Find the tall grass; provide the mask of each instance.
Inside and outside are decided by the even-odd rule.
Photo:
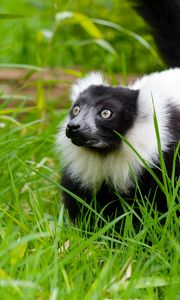
[[[168,178],[167,183],[171,188],[171,192],[168,196],[170,203],[168,212],[161,217],[152,209],[147,209],[147,199],[138,203],[143,217],[139,217],[141,224],[139,232],[134,231],[132,224],[132,217],[135,213],[132,207],[127,207],[127,211],[121,216],[110,222],[106,222],[94,211],[89,207],[91,214],[96,216],[97,224],[101,224],[88,231],[88,218],[80,220],[78,226],[72,225],[64,215],[64,209],[60,200],[59,171],[61,167],[56,153],[53,149],[54,139],[58,124],[63,117],[65,113],[49,111],[49,115],[45,122],[31,113],[24,115],[16,122],[17,116],[14,112],[10,118],[0,118],[0,172],[1,176],[0,193],[0,239],[0,299],[123,299],[178,299],[180,282],[179,265],[180,254],[179,247],[179,220],[175,213],[177,206],[174,199],[179,197],[179,180],[176,185],[173,178]],[[123,231],[117,232],[114,225],[121,220],[125,224]],[[166,224],[162,227],[161,218],[166,218]],[[151,244],[147,243],[147,236],[151,239]],[[166,184],[162,182],[162,186],[166,188]],[[176,152],[176,159],[180,158]],[[77,199],[83,203],[83,199]]]

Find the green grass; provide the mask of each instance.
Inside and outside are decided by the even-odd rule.
[[[132,9],[128,1],[120,0],[107,0],[99,1],[85,0],[73,1],[69,0],[65,1],[61,0],[16,0],[16,5],[11,1],[1,0],[0,15],[0,23],[1,27],[0,36],[1,41],[0,50],[0,63],[23,64],[28,64],[41,66],[60,67],[68,67],[77,66],[86,71],[90,69],[101,69],[108,73],[118,72],[122,72],[124,60],[126,64],[127,72],[134,73],[141,73],[149,72],[162,68],[162,63],[156,54],[155,47],[152,37],[149,30],[142,20]],[[60,13],[68,12],[73,13],[73,17],[60,22],[58,17]]]
[[[49,109],[44,120],[40,119],[38,113],[27,113],[18,116],[14,113],[10,118],[0,117],[0,183],[0,239],[0,299],[73,299],[179,299],[180,274],[179,269],[180,250],[179,237],[179,221],[175,212],[176,206],[174,200],[178,193],[179,186],[174,185],[168,196],[171,202],[168,213],[159,218],[156,212],[152,210],[147,210],[146,201],[139,203],[143,216],[140,220],[141,224],[139,232],[135,232],[132,226],[132,216],[134,212],[131,207],[126,208],[127,212],[121,217],[125,225],[124,231],[115,232],[115,223],[119,220],[118,218],[108,223],[102,221],[102,226],[96,226],[92,231],[88,231],[88,220],[81,220],[78,226],[73,226],[64,215],[64,211],[60,199],[59,172],[61,168],[58,155],[54,149],[54,136],[57,131],[58,124],[65,115],[65,111],[56,111]],[[163,227],[160,222],[164,217],[167,221]],[[174,182],[172,177],[172,181],[168,181],[169,187]],[[147,237],[152,241],[152,245],[147,242]],[[97,214],[96,219],[101,218]]]

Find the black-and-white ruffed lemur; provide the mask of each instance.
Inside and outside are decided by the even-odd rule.
[[[78,80],[72,85],[71,94],[72,106],[68,117],[63,124],[57,137],[57,143],[61,152],[61,160],[64,166],[61,185],[90,204],[96,193],[96,204],[98,212],[103,211],[103,216],[109,218],[120,215],[124,212],[121,196],[125,203],[133,207],[134,199],[143,197],[154,204],[160,212],[164,212],[168,209],[166,196],[136,153],[132,148],[133,147],[158,177],[162,181],[162,174],[160,169],[157,138],[154,121],[154,108],[157,116],[162,151],[168,174],[171,178],[174,153],[180,139],[180,0],[133,0],[134,7],[151,27],[153,35],[164,60],[171,68],[161,72],[157,72],[143,77],[127,87],[121,86],[110,86],[100,73],[90,73],[84,78]],[[69,194],[63,190],[63,202],[69,213],[71,220],[75,221],[82,212],[82,205]],[[179,157],[177,155],[175,176],[177,180],[180,174],[180,166]],[[121,139],[117,133],[124,137],[128,143]],[[137,190],[137,182],[139,187]]]

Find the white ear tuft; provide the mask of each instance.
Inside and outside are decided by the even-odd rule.
[[[88,88],[89,86],[94,85],[103,85],[107,86],[108,84],[105,79],[104,79],[102,74],[99,72],[92,72],[88,74],[83,78],[78,79],[73,85],[72,84],[70,98],[72,102],[75,102],[80,94],[82,92]]]

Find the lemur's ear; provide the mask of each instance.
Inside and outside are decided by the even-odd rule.
[[[79,79],[72,85],[71,89],[70,98],[72,102],[75,102],[80,94],[82,92],[88,88],[89,86],[94,85],[103,85],[108,86],[108,84],[106,80],[104,79],[103,75],[99,72],[91,72],[84,77]]]

